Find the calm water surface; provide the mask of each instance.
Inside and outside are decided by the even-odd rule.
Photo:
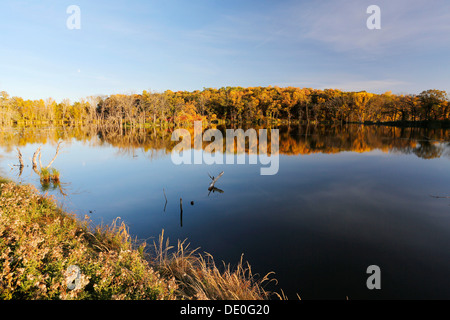
[[[339,127],[304,127],[280,128],[280,161],[278,175],[260,176],[260,165],[174,165],[169,154],[174,145],[167,131],[129,132],[122,136],[82,129],[4,129],[0,133],[0,174],[24,183],[32,183],[43,191],[56,196],[64,207],[82,217],[87,213],[95,223],[110,223],[118,216],[128,225],[132,234],[151,243],[164,230],[171,243],[187,238],[192,247],[211,253],[218,262],[237,263],[243,253],[255,273],[265,274],[274,270],[278,285],[269,289],[283,290],[289,299],[296,299],[297,292],[302,299],[450,299],[450,199],[429,196],[450,196],[450,131],[441,130],[405,129],[350,125]],[[57,140],[63,140],[63,148],[53,165],[61,174],[61,188],[52,185],[42,186],[37,176],[31,169],[31,156],[42,145],[42,161],[44,165],[54,156]],[[381,270],[381,290],[369,290],[366,286],[368,265],[378,265]],[[215,185],[224,192],[208,193],[209,175],[216,175],[223,170],[225,175]],[[19,175],[16,147],[20,148],[27,165]],[[180,198],[183,198],[183,214],[180,218]],[[168,200],[165,206],[164,190]]]

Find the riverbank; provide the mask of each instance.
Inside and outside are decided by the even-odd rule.
[[[191,250],[186,242],[178,242],[176,250],[172,248],[162,232],[158,241],[150,245],[132,238],[126,225],[115,220],[114,224],[107,226],[92,226],[88,216],[82,221],[74,215],[61,210],[53,199],[39,194],[33,186],[16,184],[0,177],[0,299],[91,299],[96,300],[103,299],[170,300],[185,299],[252,300],[268,299],[273,295],[264,289],[264,285],[269,281],[268,276],[256,279],[251,270],[250,266],[241,259],[234,269],[229,265],[219,268],[210,254],[198,254],[198,250]]]

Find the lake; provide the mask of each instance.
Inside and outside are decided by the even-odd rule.
[[[273,175],[260,175],[261,164],[173,164],[171,152],[177,142],[171,141],[171,130],[129,129],[122,133],[101,131],[92,128],[3,128],[0,132],[0,174],[22,183],[32,183],[41,191],[55,196],[64,208],[82,218],[88,214],[94,223],[110,223],[118,216],[128,225],[133,236],[152,243],[162,231],[174,246],[178,239],[187,239],[191,247],[213,255],[217,264],[223,261],[232,265],[238,262],[242,254],[252,267],[252,271],[261,275],[273,271],[279,284],[267,287],[278,292],[282,289],[289,299],[297,299],[296,293],[303,299],[429,299],[450,299],[450,163],[450,130],[438,129],[403,128],[349,124],[336,126],[319,125],[279,127],[279,171]],[[62,141],[62,149],[52,166],[60,172],[61,185],[43,184],[31,167],[31,159],[38,147],[42,146],[42,162],[44,166],[54,157],[57,141]],[[381,289],[369,290],[366,284],[368,278],[367,267],[377,265],[381,273]],[[209,192],[210,176],[217,176],[223,170],[223,175],[214,185],[220,190]],[[26,166],[20,174],[18,167],[17,146],[21,151]],[[180,216],[180,199],[182,198],[183,212]],[[193,153],[205,152],[200,148]]]

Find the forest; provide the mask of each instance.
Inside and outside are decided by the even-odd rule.
[[[21,97],[11,96],[5,91],[0,91],[0,126],[15,125],[71,125],[95,123],[107,126],[121,127],[147,127],[185,124],[197,120],[212,122],[255,123],[279,122],[288,123],[375,123],[398,122],[450,121],[450,104],[449,97],[445,91],[434,89],[425,90],[419,94],[393,94],[389,92],[378,94],[364,92],[347,92],[335,89],[320,89],[268,86],[270,87],[238,87],[206,88],[202,90],[153,92],[144,90],[141,94],[118,94],[86,97],[72,103],[68,98],[58,102],[51,98],[36,100],[25,100]]]

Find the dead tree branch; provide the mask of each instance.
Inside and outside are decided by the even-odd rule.
[[[61,145],[62,141],[58,142],[56,151],[55,155],[48,165],[47,164],[46,169],[48,169],[53,163],[56,159],[58,155],[61,148]]]
[[[213,175],[212,177],[208,174],[212,180],[211,184],[209,185],[208,190],[212,190],[213,189],[215,184],[218,180],[224,173],[223,170],[215,179]]]
[[[23,158],[23,157],[19,148],[17,148],[19,163],[20,163],[20,167],[24,167]]]
[[[180,198],[180,225],[182,228],[183,224],[183,211],[182,202],[182,198]]]
[[[39,171],[36,169],[38,168],[37,163],[37,158],[40,153],[40,151],[42,147],[43,146],[39,146],[38,148],[33,155],[32,162],[32,167],[35,172],[39,175],[40,175]]]
[[[33,155],[32,161],[33,169],[35,172],[39,174],[37,169],[38,167],[37,162],[37,158],[39,161],[39,165],[40,169],[44,168],[41,161],[41,150],[42,146],[39,146],[39,147]],[[58,142],[55,155],[53,158],[45,168],[46,169],[48,169],[53,163],[56,159],[59,154],[61,147],[62,141]]]
[[[440,196],[430,195],[430,197],[437,198],[439,198],[450,199],[450,196]]]
[[[167,199],[164,188],[163,187],[164,198],[165,196],[165,201],[164,212],[165,212],[168,200]]]

